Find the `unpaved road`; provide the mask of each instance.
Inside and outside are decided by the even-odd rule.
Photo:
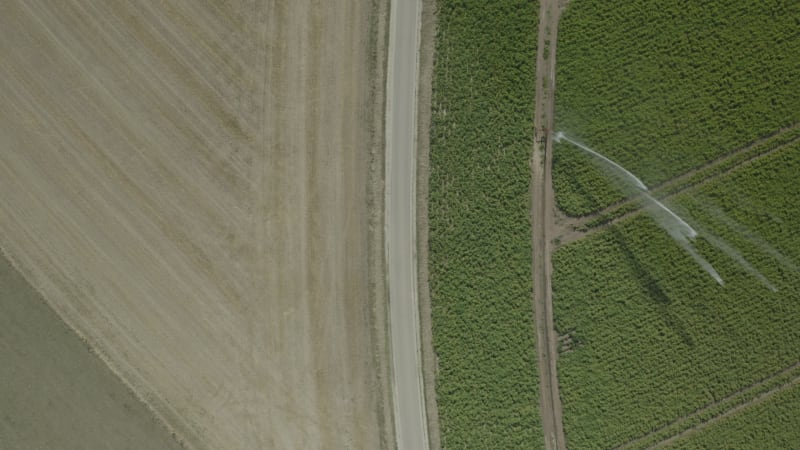
[[[110,365],[191,446],[219,449],[380,448],[390,441],[381,423],[381,391],[375,342],[384,335],[368,294],[368,177],[372,121],[373,109],[370,45],[374,3],[355,0],[254,2],[250,1],[7,0],[0,7],[0,245],[19,269],[70,326],[82,333]]]
[[[420,34],[421,0],[392,1],[387,76],[386,136],[386,248],[387,253],[393,380],[393,403],[397,449],[417,450],[429,448],[422,373],[418,298],[417,294],[416,237],[416,127],[419,38]]]
[[[566,448],[556,367],[558,354],[557,349],[558,341],[554,327],[552,303],[552,266],[551,262],[552,240],[555,235],[556,225],[554,219],[554,195],[552,183],[552,144],[555,78],[555,65],[557,28],[562,6],[561,0],[542,0],[540,8],[536,76],[535,112],[534,125],[537,130],[532,159],[532,218],[534,311],[537,340],[537,352],[540,375],[540,395],[542,424],[545,437],[545,447],[552,450]]]

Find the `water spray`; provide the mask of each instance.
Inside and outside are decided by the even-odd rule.
[[[800,268],[797,264],[758,235],[725,214],[720,207],[704,205],[703,207],[707,209],[712,215],[714,219],[716,219],[724,224],[731,230],[739,233],[744,238],[786,267],[795,272],[800,272]]]
[[[650,203],[666,213],[682,228],[684,233],[688,238],[693,239],[697,237],[698,233],[684,220],[674,212],[659,201],[651,196],[648,192],[644,192],[643,195]]]
[[[679,245],[694,259],[696,263],[708,273],[720,286],[724,286],[725,282],[719,274],[709,262],[699,254],[693,246],[685,239],[683,240],[678,240]]]
[[[648,189],[646,185],[637,177],[620,165],[615,162],[591,149],[587,146],[566,136],[563,132],[558,132],[555,136],[556,142],[560,142],[563,139],[569,142],[596,157],[603,161],[627,177],[633,183],[635,187],[643,191],[647,191]]]
[[[709,262],[702,257],[692,245],[690,241],[695,239],[699,235],[685,220],[661,202],[650,195],[648,188],[641,180],[619,164],[579,142],[567,136],[562,131],[554,134],[554,141],[559,142],[563,139],[602,161],[623,176],[623,180],[640,191],[643,197],[650,207],[648,209],[656,223],[666,231],[718,284],[724,285],[724,280]]]
[[[770,282],[769,279],[748,262],[741,253],[729,245],[723,240],[712,235],[706,235],[705,238],[713,245],[721,250],[734,260],[749,273],[758,280],[772,292],[776,292],[778,291],[777,287]]]

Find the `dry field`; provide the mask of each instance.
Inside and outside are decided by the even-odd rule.
[[[5,258],[0,257],[0,372],[0,449],[48,449],[71,450],[102,449],[149,449],[178,450],[180,445],[109,368],[86,348],[85,344],[72,332]]]
[[[376,39],[381,40],[382,7],[358,0],[236,1],[11,0],[0,3],[0,243],[15,265],[71,327],[78,331],[190,446],[202,448],[380,448],[390,441],[385,410],[382,317],[370,292],[370,161],[379,142],[371,132],[380,100],[375,95]]]

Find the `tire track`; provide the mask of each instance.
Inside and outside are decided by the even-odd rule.
[[[565,245],[603,230],[642,211],[642,206],[636,204],[642,198],[638,195],[617,203],[589,216],[573,221],[567,221],[562,227],[566,230],[559,245]],[[681,181],[685,181],[704,170],[712,170],[725,162],[724,161],[711,165],[704,166],[706,169],[698,169],[679,176],[653,189],[656,194],[667,192],[668,193],[655,197],[660,201],[673,197],[692,189],[697,188],[724,176],[746,167],[761,159],[783,150],[788,147],[800,142],[800,135],[789,141],[745,159],[732,166],[703,178],[694,182],[689,182],[672,190],[669,189],[678,185]],[[608,215],[608,221],[592,226],[591,223],[601,219]],[[731,154],[726,160],[736,156]],[[741,154],[745,149],[736,153]],[[631,210],[624,211],[627,207]],[[749,146],[748,150],[755,146]],[[619,214],[615,218],[614,214]]]
[[[687,182],[693,177],[704,172],[710,171],[727,163],[732,160],[765,144],[771,140],[779,138],[788,133],[800,130],[800,122],[787,127],[780,129],[746,145],[695,168],[667,180],[651,189],[656,194],[667,192],[665,198],[679,193],[735,170],[761,157],[766,156],[786,146],[798,141],[800,136],[776,147],[753,155],[720,172],[714,173],[697,182]],[[569,225],[576,229],[585,228],[596,228],[591,226],[592,222],[614,213],[638,201],[639,196],[634,196],[615,203],[595,212],[582,217],[569,220]],[[680,183],[686,183],[683,187]]]
[[[531,195],[533,303],[538,363],[540,379],[540,396],[541,416],[545,446],[548,450],[566,448],[557,375],[557,341],[552,310],[552,286],[551,241],[556,227],[554,219],[555,202],[552,181],[552,141],[549,134],[553,127],[555,80],[555,64],[557,29],[561,12],[566,3],[558,0],[541,0],[538,30],[534,127],[535,131],[533,152],[531,164]]]
[[[721,420],[738,413],[747,408],[756,405],[765,401],[776,394],[800,384],[800,376],[794,378],[790,381],[782,385],[761,394],[749,401],[739,405],[711,419],[671,437],[659,442],[649,449],[661,448],[674,442],[679,439],[686,437],[712,425]]]
[[[672,428],[676,428],[681,431],[674,433],[646,448],[654,448],[689,433],[690,430],[704,428],[708,424],[716,421],[757,401],[766,395],[785,389],[789,385],[800,381],[800,373],[796,373],[800,367],[800,361],[790,366],[780,370],[748,386],[742,388],[721,399],[702,407],[659,428],[617,447],[620,450],[635,448],[642,448],[636,446],[644,443],[661,434],[666,432]],[[746,401],[727,409],[724,409],[709,419],[687,428],[682,428],[686,423],[732,401],[741,396],[747,396],[755,392],[756,396]],[[781,384],[758,394],[759,389],[787,375],[796,375],[788,381]]]

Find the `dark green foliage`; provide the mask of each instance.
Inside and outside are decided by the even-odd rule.
[[[784,130],[755,144],[743,148],[733,154],[726,156],[711,164],[670,181],[653,189],[654,195],[661,197],[677,193],[700,184],[712,178],[733,170],[758,158],[770,153],[781,150],[800,141],[800,125],[792,129]],[[616,191],[599,189],[583,190],[582,186],[591,182],[601,187],[606,185],[611,186],[611,178],[587,178],[588,182],[581,184],[570,192],[581,192],[584,196],[577,196],[576,201],[586,205],[590,201],[592,206],[587,207],[579,212],[583,214],[597,206],[621,199],[620,191]],[[596,217],[585,225],[584,230],[599,226],[641,207],[641,202],[632,200],[623,202]],[[567,205],[565,211],[570,214],[577,210],[574,206]],[[568,148],[563,150],[564,154],[575,153],[577,149]],[[563,178],[559,181],[570,180],[580,181],[581,177]],[[583,173],[588,165],[575,166]],[[564,195],[561,200],[570,200],[570,196]]]
[[[743,450],[783,449],[796,448],[800,441],[800,386],[796,384],[773,395],[763,402],[752,405],[735,415],[724,418],[701,432],[686,437],[666,448],[679,449],[705,449],[712,450],[732,448]]]
[[[562,142],[554,144],[553,169],[553,182],[557,205],[566,214],[574,217],[588,214],[614,202],[624,199],[623,192],[632,193],[631,186],[613,174],[595,158],[570,143]]]
[[[724,287],[718,285],[676,243],[647,216],[638,215],[604,231],[560,249],[554,256],[554,309],[557,331],[572,334],[572,350],[559,356],[559,376],[568,444],[573,448],[609,448],[630,441],[750,385],[800,361],[800,278],[796,269],[800,258],[800,211],[794,199],[800,198],[800,186],[794,182],[800,170],[800,145],[794,144],[677,197],[672,205],[702,233],[694,244],[727,281]],[[723,239],[780,290],[774,293],[732,258],[710,243],[716,237]]]
[[[736,415],[737,408],[742,409],[777,391],[783,389],[800,375],[800,367],[792,366],[792,367],[767,378],[747,388],[736,392],[720,401],[714,403],[676,421],[667,426],[632,443],[629,448],[634,449],[648,449],[672,437],[677,436],[690,429],[708,425],[714,421],[720,420],[726,415]],[[763,419],[752,424],[759,426],[771,425]],[[732,440],[727,448],[740,448],[731,444],[737,441]],[[708,431],[703,431],[697,435],[704,435]]]
[[[437,392],[443,446],[455,449],[492,448],[534,448],[543,446],[539,416],[538,383],[532,316],[530,197],[530,157],[532,152],[536,24],[538,11],[537,3],[526,0],[481,1],[443,0],[438,2],[438,31],[436,47],[430,163],[430,262],[434,344],[438,359]]]
[[[556,127],[623,165],[651,187],[780,128],[800,121],[800,24],[800,3],[781,0],[726,0],[711,2],[690,2],[678,0],[637,0],[625,2],[584,0],[570,4],[561,19],[557,58]],[[601,182],[588,180],[581,172],[584,162],[565,156],[558,159],[554,170],[560,205],[571,214],[584,214],[599,205],[578,198]],[[603,193],[598,196],[601,207],[614,201],[619,197]]]

